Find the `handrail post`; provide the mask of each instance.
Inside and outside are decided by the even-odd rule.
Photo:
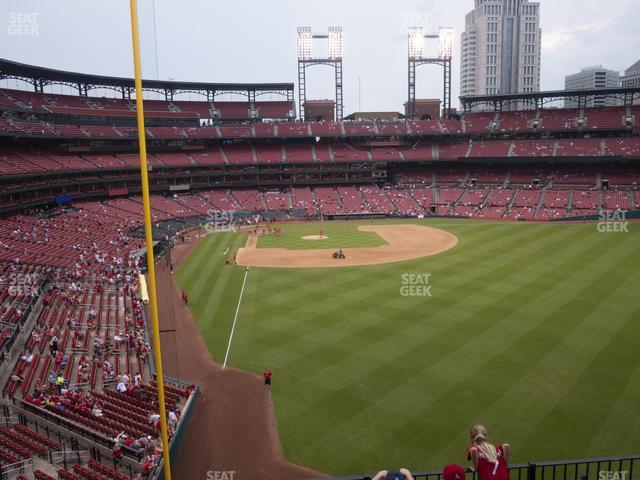
[[[536,473],[537,467],[535,463],[530,463],[529,461],[527,469],[527,480],[535,480],[536,478]]]

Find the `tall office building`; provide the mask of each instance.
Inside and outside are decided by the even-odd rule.
[[[640,61],[638,61],[624,72],[624,75],[620,79],[620,87],[640,87]],[[635,99],[634,102],[635,105],[640,105],[640,99]]]
[[[598,89],[619,87],[620,81],[620,77],[619,72],[607,69],[600,66],[585,67],[579,72],[565,77],[565,90]],[[602,97],[595,97],[588,100],[586,106],[589,107],[612,106],[619,105],[620,102],[614,98]],[[574,108],[578,106],[577,100],[567,99],[563,105],[567,108]]]
[[[466,15],[466,26],[461,41],[461,95],[479,95],[536,92],[540,90],[540,54],[541,50],[540,3],[527,0],[475,0],[475,8]]]

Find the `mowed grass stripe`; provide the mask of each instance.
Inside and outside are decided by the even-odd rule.
[[[230,233],[213,234],[214,239],[204,255],[196,259],[199,263],[194,272],[196,275],[192,276],[189,282],[192,294],[198,297],[203,292],[204,288],[208,286],[224,264],[224,258],[222,254],[231,247],[234,238],[236,238],[236,234]]]
[[[186,283],[190,284],[197,280],[202,271],[204,259],[208,259],[212,251],[214,251],[223,238],[223,235],[220,234],[216,235],[210,235],[201,240],[199,244],[184,263],[179,267],[176,273],[176,276]]]

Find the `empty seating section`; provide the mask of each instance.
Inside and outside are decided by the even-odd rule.
[[[601,192],[597,191],[573,191],[572,209],[589,209],[596,210],[600,208],[601,204],[600,195],[601,197]]]
[[[432,145],[417,144],[408,149],[401,151],[402,155],[406,161],[424,161],[433,159],[433,150]]]
[[[191,195],[181,195],[175,200],[195,214],[200,215],[209,215],[213,209],[213,205],[209,204],[207,200],[196,194]]]
[[[283,150],[281,145],[265,145],[260,148],[256,149],[257,161],[259,163],[283,163]],[[288,162],[290,160],[287,158]]]
[[[413,196],[411,190],[405,190],[391,189],[386,192],[389,199],[395,207],[395,211],[400,214],[414,216],[424,213],[424,211]]]
[[[264,192],[263,196],[268,210],[274,211],[278,211],[280,210],[285,211],[291,208],[290,204],[289,195],[288,193],[277,192],[273,191]]]
[[[446,134],[458,134],[462,133],[462,123],[458,120],[440,120],[440,124],[442,128],[442,132]]]
[[[176,167],[183,166],[191,166],[196,164],[187,154],[177,153],[163,153],[161,154],[156,154],[153,156],[157,158],[161,163],[166,166],[172,166]]]
[[[278,123],[277,126],[277,135],[284,138],[289,137],[306,137],[311,136],[309,132],[309,125],[306,123]]]
[[[371,155],[374,161],[381,162],[394,161],[398,161],[402,160],[399,149],[393,148],[375,148],[371,150]]]
[[[292,117],[295,111],[295,106],[293,102],[285,101],[255,101],[255,106],[258,111],[258,116],[261,118],[268,118],[279,119]]]
[[[500,112],[497,131],[504,132],[516,132],[532,130],[533,120],[535,116],[535,112],[529,111],[518,111],[514,112]]]
[[[274,125],[271,123],[257,123],[254,127],[256,137],[274,137]]]
[[[349,187],[338,187],[337,191],[346,212],[346,213],[353,214],[361,213],[368,210],[367,209],[364,198],[356,187],[351,186]]]
[[[227,127],[221,126],[220,129],[221,136],[227,138],[248,138],[252,137],[252,130],[251,126]]]
[[[554,185],[559,184],[582,185],[596,187],[597,173],[584,171],[577,172],[573,171],[566,171],[564,172],[555,172],[552,177]]]
[[[407,136],[407,127],[406,123],[402,122],[403,123],[378,123],[377,128],[378,132],[382,135],[397,136]]]
[[[333,156],[336,162],[346,162],[369,161],[369,155],[367,151],[362,150],[358,150],[348,145],[332,145],[330,147],[333,153]]]
[[[439,188],[439,201],[436,203],[443,205],[450,205],[458,201],[464,192],[464,189],[458,188]]]
[[[333,161],[332,154],[331,146],[327,144],[316,144],[315,147],[316,157],[319,162],[326,162]]]
[[[608,180],[611,185],[629,186],[636,185],[640,185],[640,172],[632,172],[602,172],[602,180]]]
[[[341,123],[337,122],[320,122],[318,123],[311,123],[310,125],[312,136],[327,137],[338,137],[343,135]]]
[[[259,191],[255,189],[249,189],[247,190],[237,190],[233,192],[233,195],[239,204],[242,210],[249,211],[256,211],[256,212],[265,210],[264,206],[262,202],[262,198]]]
[[[420,171],[416,172],[404,172],[396,174],[396,183],[402,185],[410,185],[414,186],[419,185],[431,185],[433,182],[434,173],[430,171]]]
[[[558,140],[557,145],[556,156],[600,156],[601,144],[600,140]]]
[[[345,213],[336,191],[333,187],[315,187],[314,192],[317,202],[318,210],[326,214],[334,214]]]
[[[302,188],[294,187],[291,192],[292,202],[292,208],[304,210],[305,215],[313,215],[317,213],[317,211],[311,190],[308,188]]]
[[[628,138],[619,140],[605,139],[604,142],[606,155],[628,157],[632,156],[635,157],[640,157],[640,139],[634,138]]]
[[[468,151],[470,146],[471,145],[467,142],[464,143],[440,144],[439,149],[439,159],[454,159],[466,157]]]
[[[538,190],[533,191],[523,190],[518,191],[514,202],[514,206],[519,207],[536,207],[540,204],[542,192]]]
[[[220,149],[211,149],[210,151],[195,153],[191,153],[190,155],[195,161],[199,165],[221,165],[225,163],[225,157]]]
[[[443,133],[439,123],[437,120],[418,120],[414,121],[410,121],[408,126],[410,133],[414,135],[421,134],[436,134]]]
[[[343,126],[345,132],[347,136],[367,136],[376,135],[377,130],[375,124],[357,124],[345,123]]]
[[[384,190],[382,190],[377,186],[369,186],[365,187],[360,187],[361,192],[368,205],[369,212],[390,214],[395,211],[395,207],[386,194]]]
[[[474,215],[480,218],[502,218],[507,210],[505,207],[488,206],[484,206],[483,208],[478,210]]]
[[[429,207],[435,204],[435,200],[434,191],[431,189],[421,188],[411,189],[411,194],[416,201],[419,206],[425,211],[429,211]]]
[[[470,113],[464,115],[465,133],[480,133],[492,131],[495,125],[496,112],[482,112],[480,113]]]
[[[560,208],[564,208],[568,207],[570,191],[568,190],[546,190],[544,193],[544,207]]]
[[[513,199],[517,192],[516,190],[506,189],[493,189],[490,194],[485,204],[489,206],[502,207],[506,207],[510,205]]]
[[[624,126],[624,119],[626,107],[608,107],[606,108],[593,108],[585,109],[584,114],[585,122],[585,126],[590,129],[618,129]]]
[[[222,211],[236,211],[243,208],[240,204],[229,191],[215,190],[216,191],[198,193],[204,199],[215,209]]]
[[[581,112],[576,109],[544,109],[540,111],[540,124],[539,129],[546,131],[558,131],[577,128],[577,118]]]
[[[629,210],[636,207],[633,204],[632,192],[605,192],[603,196],[603,208],[610,210]]]
[[[309,163],[314,162],[312,147],[308,146],[293,146],[287,145],[286,150],[286,159],[287,163]]]
[[[224,147],[224,152],[230,163],[243,164],[251,164],[255,163],[253,156],[254,150],[251,145],[228,145]]]
[[[545,157],[552,156],[554,152],[554,146],[555,142],[551,141],[515,141],[511,156],[518,157]]]
[[[478,141],[474,141],[471,145],[471,149],[468,157],[507,157],[513,142],[504,142],[494,141],[490,142]]]
[[[484,170],[469,170],[469,179],[475,181],[480,184],[485,184],[500,185],[504,183],[509,171],[496,169],[492,171]]]
[[[467,176],[467,172],[464,170],[436,170],[436,183],[440,185],[443,184],[450,184],[461,185],[464,181]]]

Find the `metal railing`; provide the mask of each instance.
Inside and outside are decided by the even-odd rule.
[[[34,468],[32,459],[28,459],[12,464],[0,467],[0,480],[8,480],[13,479],[21,475],[24,475],[29,477],[30,479],[33,474]]]
[[[510,480],[634,480],[640,477],[640,454],[634,455],[571,460],[542,462],[531,462],[523,464],[514,464],[509,467]],[[415,480],[443,480],[441,470],[411,472]],[[322,480],[369,480],[376,475],[373,473],[364,475],[326,478]],[[466,480],[477,480],[477,474],[466,468]]]
[[[87,462],[90,458],[89,451],[85,450],[64,450],[60,451],[54,451],[50,453],[50,463],[57,466],[61,464],[66,471],[69,465],[82,464]]]

